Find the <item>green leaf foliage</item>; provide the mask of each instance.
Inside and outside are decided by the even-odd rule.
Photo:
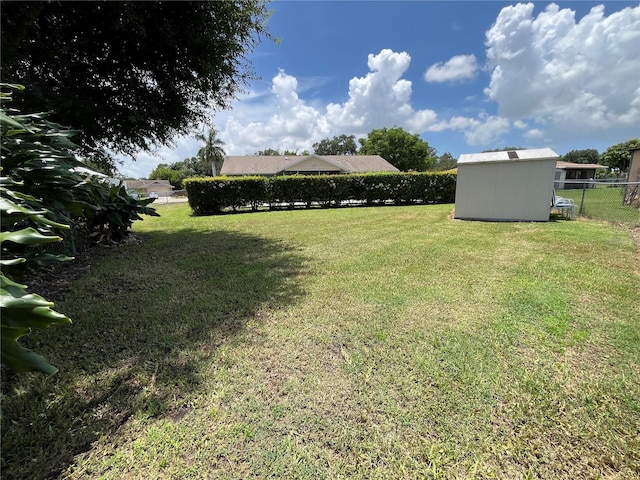
[[[244,206],[249,206],[255,211],[259,205],[269,201],[269,197],[267,187],[268,179],[264,177],[248,177],[234,178],[220,177],[210,178],[191,178],[184,181],[190,205],[195,214],[202,215],[221,213],[225,208],[237,209]]]
[[[0,275],[0,306],[2,311],[1,330],[2,362],[17,372],[40,371],[49,374],[55,373],[57,369],[49,364],[44,358],[31,350],[21,345],[18,340],[29,333],[32,328],[46,328],[54,324],[63,324],[72,322],[68,317],[55,311],[51,308],[54,304],[35,294],[27,294],[25,286],[12,281],[4,275]]]
[[[60,242],[67,235],[73,240],[80,231],[86,231],[89,237],[97,241],[117,241],[124,237],[133,221],[141,219],[141,214],[156,215],[155,210],[147,206],[151,200],[138,201],[128,196],[123,186],[112,186],[79,173],[79,168],[85,165],[75,158],[76,145],[70,140],[77,132],[48,121],[45,114],[20,114],[4,107],[12,97],[7,90],[20,89],[15,86],[2,84],[0,95],[3,107],[0,111],[0,131],[3,140],[1,149],[0,206],[1,285],[0,294],[2,344],[2,362],[16,372],[33,371],[53,373],[57,370],[43,358],[18,342],[34,328],[42,329],[54,324],[70,323],[68,317],[52,309],[53,304],[36,294],[28,293],[25,286],[14,280],[23,276],[28,265],[42,266],[73,259],[65,254],[55,254],[44,250],[43,246]]]
[[[7,219],[12,220],[17,224],[22,219],[28,218],[32,222],[48,227],[54,222],[45,222],[44,215],[46,211],[41,210],[36,213],[26,208],[14,208],[19,206],[3,197],[0,213],[3,219],[3,229],[0,233],[0,241],[2,252],[0,280],[1,342],[1,362],[18,372],[39,371],[50,374],[58,370],[49,364],[43,357],[20,344],[19,339],[26,335],[34,328],[46,328],[53,324],[70,323],[70,319],[52,309],[53,304],[38,295],[27,293],[25,286],[15,282],[5,275],[5,270],[27,262],[29,256],[25,254],[20,255],[19,251],[8,245],[31,246],[59,242],[62,237],[43,234],[31,226],[17,230],[5,230]],[[18,184],[7,177],[1,177],[0,183],[3,194],[10,194],[9,186]]]
[[[198,151],[198,161],[195,166],[198,173],[202,174],[205,172],[213,177],[219,175],[224,161],[225,153],[223,149],[224,142],[218,138],[216,128],[210,128],[207,134],[199,134],[195,136],[197,140],[204,142],[204,146]]]
[[[60,237],[43,235],[33,228],[29,227],[24,229],[16,231],[9,231],[0,233],[0,242],[9,241],[20,244],[35,245],[58,242],[63,239]]]
[[[355,136],[342,134],[342,135],[333,137],[332,139],[326,138],[318,142],[313,144],[314,153],[321,155],[355,155],[357,152],[357,146],[355,142]]]
[[[583,164],[595,164],[599,163],[600,159],[600,155],[596,149],[584,149],[582,150],[573,150],[568,152],[562,156],[562,160],[566,162],[578,163]]]
[[[621,172],[627,172],[630,166],[631,156],[631,148],[635,149],[640,148],[640,138],[635,138],[628,141],[611,146],[604,152],[603,152],[600,158],[602,163],[610,167],[611,168]]]
[[[319,206],[323,208],[334,207],[356,204],[374,205],[379,204],[451,203],[455,200],[456,174],[449,172],[423,172],[389,173],[377,173],[341,175],[294,175],[267,177],[235,177],[191,178],[184,181],[190,205],[195,214],[200,215],[212,214],[249,207],[254,211],[262,205],[268,205],[270,209]]]
[[[148,150],[159,144],[169,144],[176,135],[189,133],[193,126],[210,119],[210,108],[224,109],[254,75],[249,56],[263,37],[270,37],[265,28],[269,13],[263,0],[205,2],[199,1],[169,2],[3,2],[1,22],[1,74],[4,81],[24,83],[30,87],[18,101],[22,111],[52,111],[52,119],[65,125],[73,125],[82,130],[80,143],[85,157],[112,164],[108,150],[134,155],[140,149]]]
[[[389,128],[391,129],[383,128],[370,131],[367,137],[359,140],[361,147],[359,153],[365,155],[379,155],[397,168],[402,171],[424,171],[429,170],[430,166],[436,161],[437,153],[435,149],[429,146],[427,142],[423,140],[416,134],[412,134],[399,127]]]

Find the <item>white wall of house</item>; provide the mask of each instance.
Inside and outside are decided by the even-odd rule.
[[[548,221],[553,190],[557,156],[552,150],[545,149],[553,155],[548,158],[484,161],[464,163],[458,163],[458,169],[454,218],[476,220],[507,221]]]

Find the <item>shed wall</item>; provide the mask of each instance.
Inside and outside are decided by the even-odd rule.
[[[464,219],[515,221],[548,221],[555,173],[556,159],[544,159],[527,161],[459,164],[456,189],[455,218]]]

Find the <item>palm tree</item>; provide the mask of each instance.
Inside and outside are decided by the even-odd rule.
[[[203,134],[197,134],[196,139],[206,143],[199,151],[197,156],[208,165],[211,165],[212,176],[219,174],[225,157],[225,153],[223,148],[224,142],[217,137],[218,131],[214,128],[210,128],[207,135]]]

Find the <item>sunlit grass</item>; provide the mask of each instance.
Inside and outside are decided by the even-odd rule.
[[[624,224],[628,226],[640,226],[640,209],[636,206],[623,205],[624,187],[616,186],[611,187],[605,186],[599,186],[596,188],[589,188],[584,193],[584,204],[582,210],[582,216],[589,218]],[[557,192],[560,196],[573,199],[579,207],[583,197],[583,192],[580,188],[573,190],[563,190]]]
[[[640,338],[639,273],[632,241],[625,230],[590,221],[535,223],[487,223],[450,220],[452,205],[273,212],[193,218],[186,205],[159,206],[160,218],[148,218],[135,227],[145,242],[117,249],[78,281],[58,308],[73,317],[74,325],[37,335],[38,347],[61,372],[52,378],[23,376],[3,399],[3,478],[12,478],[510,478],[632,478],[640,476]]]

